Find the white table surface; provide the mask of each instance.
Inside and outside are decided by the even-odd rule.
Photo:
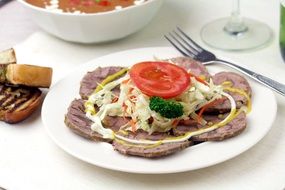
[[[0,123],[0,186],[9,189],[47,190],[98,189],[179,189],[213,189],[222,190],[227,189],[260,190],[282,190],[285,186],[285,97],[276,94],[278,105],[278,115],[271,130],[259,143],[249,150],[235,158],[220,164],[199,170],[175,174],[159,175],[140,175],[117,172],[100,168],[83,162],[62,151],[51,139],[46,132],[41,120],[40,109],[24,122],[14,125]],[[94,45],[81,45],[62,41],[39,30],[30,20],[23,9],[17,2],[13,2],[0,9],[0,48],[3,49],[12,46],[16,48],[19,63],[33,64],[54,67],[54,77],[53,84],[80,65],[91,59],[110,53],[127,49],[154,46],[168,46],[169,44],[163,39],[162,35],[173,29],[177,25],[181,27],[198,42],[202,43],[199,34],[201,27],[206,23],[216,18],[230,15],[231,0],[165,0],[165,3],[156,17],[144,30],[125,39],[106,44]],[[218,55],[232,59],[251,69],[281,82],[285,84],[285,64],[280,57],[278,42],[279,18],[279,0],[241,0],[242,15],[257,19],[266,23],[274,30],[274,38],[270,45],[260,50],[240,53],[226,52],[212,50]]]

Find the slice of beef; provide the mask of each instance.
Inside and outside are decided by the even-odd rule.
[[[247,80],[242,76],[236,73],[232,72],[219,72],[213,76],[213,80],[214,84],[219,85],[220,85],[225,82],[229,81],[232,85],[230,87],[242,90],[248,94],[250,97],[252,92],[252,91],[250,86]],[[205,112],[210,113],[225,113],[230,111],[231,107],[230,101],[225,97],[222,98],[222,102],[218,104],[208,108]],[[237,108],[239,108],[243,105],[246,105],[248,101],[246,97],[238,93],[231,92],[229,91],[224,91],[230,94],[234,99],[236,103]]]
[[[190,119],[188,120],[181,120],[178,125],[174,128],[172,130],[174,135],[177,136],[181,136],[188,132],[195,131],[198,129],[202,128],[203,126],[196,121],[197,120]]]
[[[211,75],[209,73],[206,67],[200,62],[193,59],[189,57],[178,57],[170,59],[171,62],[175,63],[179,66],[183,68],[188,71],[189,69],[190,71],[190,72],[196,76],[202,77],[206,77],[204,78],[209,79]]]
[[[246,114],[242,111],[239,115],[226,125],[215,130],[192,137],[193,142],[194,141],[221,141],[225,139],[233,137],[238,135],[245,129],[247,124],[246,119]],[[195,131],[202,128],[203,126],[197,123],[193,122],[191,125],[187,126],[177,126],[174,130],[173,128],[173,133],[178,136],[183,135],[188,132],[193,131]],[[216,123],[220,121],[225,118],[228,114],[223,114],[222,116],[221,113],[218,117],[218,115],[208,115],[204,116],[204,119],[209,122]]]
[[[119,131],[121,126],[123,126],[129,122],[130,120],[131,119],[127,117],[113,116],[106,116],[102,122],[103,123],[105,127],[109,128],[113,128],[111,129],[116,132],[117,131]]]
[[[77,99],[72,101],[65,116],[65,122],[66,126],[70,128],[72,131],[81,136],[91,140],[100,141],[111,141],[107,139],[104,139],[101,135],[96,132],[92,131],[91,126],[93,122],[86,117],[84,110],[85,110],[84,105],[84,100],[80,99]],[[104,121],[104,127],[112,129],[114,131],[118,131],[120,127],[120,126],[124,125],[127,122],[124,118],[120,117],[106,117]]]
[[[113,66],[111,67],[99,67],[93,71],[89,72],[85,75],[81,81],[80,90],[80,92],[79,92],[82,99],[87,99],[89,95],[91,95],[98,85],[100,83],[106,78],[110,75],[111,75],[119,71],[125,67],[121,67]],[[120,89],[116,88],[116,94],[119,94],[119,90]]]
[[[115,150],[116,150],[122,154],[150,158],[162,157],[163,156],[169,155],[182,150],[190,146],[193,143],[190,141],[185,141],[181,142],[169,143],[161,144],[156,146],[140,145],[135,145],[123,142],[120,140],[115,139],[113,142],[113,146]],[[161,140],[162,140],[169,137],[174,137],[166,133],[157,133],[151,134],[151,135],[147,133],[142,131],[139,131],[135,133],[130,133],[127,135],[123,135],[127,138],[134,139]]]

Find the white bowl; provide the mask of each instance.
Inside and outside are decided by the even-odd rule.
[[[50,11],[45,9],[34,6],[22,0],[17,0],[20,2],[27,8],[31,15],[31,18],[45,31],[67,41],[83,43],[96,43],[109,41],[119,39],[127,36],[138,31],[149,23],[159,9],[163,1],[164,0],[149,0],[143,4],[127,7],[120,10],[116,10],[107,12],[88,14],[59,13]]]

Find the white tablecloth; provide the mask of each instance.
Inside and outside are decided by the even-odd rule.
[[[235,158],[220,164],[199,170],[175,174],[159,175],[140,175],[117,172],[100,168],[81,161],[62,151],[51,139],[47,134],[41,121],[40,109],[28,119],[21,123],[14,125],[0,123],[0,186],[9,189],[47,190],[98,189],[186,189],[212,189],[223,190],[228,189],[259,190],[263,189],[282,190],[285,186],[285,97],[276,94],[278,102],[278,114],[275,122],[271,130],[259,143],[249,150]],[[54,67],[54,77],[53,84],[80,65],[91,59],[107,54],[127,49],[154,46],[169,46],[163,35],[177,26],[181,27],[198,42],[202,44],[199,33],[202,26],[213,19],[229,15],[232,1],[226,0],[165,0],[165,3],[156,17],[144,30],[125,39],[111,43],[96,45],[85,45],[70,43],[62,41],[39,30],[31,35],[24,41],[15,46],[19,63],[34,64]],[[251,69],[281,82],[285,84],[285,64],[280,57],[278,42],[279,18],[279,0],[254,0],[248,1],[242,0],[242,15],[257,19],[266,23],[274,30],[274,40],[265,48],[254,51],[238,53],[212,50],[218,55],[234,60]],[[26,17],[25,12],[21,11],[16,13],[15,9],[7,8],[12,4],[0,9],[0,15],[4,12],[14,12],[19,18]],[[19,29],[19,25],[15,24],[20,34],[22,29],[28,31],[36,30],[36,26],[28,24],[26,28]],[[5,33],[9,38],[1,38],[12,45],[13,39],[10,34]],[[1,19],[1,31],[3,36],[3,24]]]

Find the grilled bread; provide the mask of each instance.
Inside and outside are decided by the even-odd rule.
[[[9,123],[16,123],[21,121],[25,119],[33,113],[40,105],[42,101],[42,93],[38,88],[28,87],[22,87],[24,86],[18,87],[10,86],[1,84],[0,87],[0,120]]]

